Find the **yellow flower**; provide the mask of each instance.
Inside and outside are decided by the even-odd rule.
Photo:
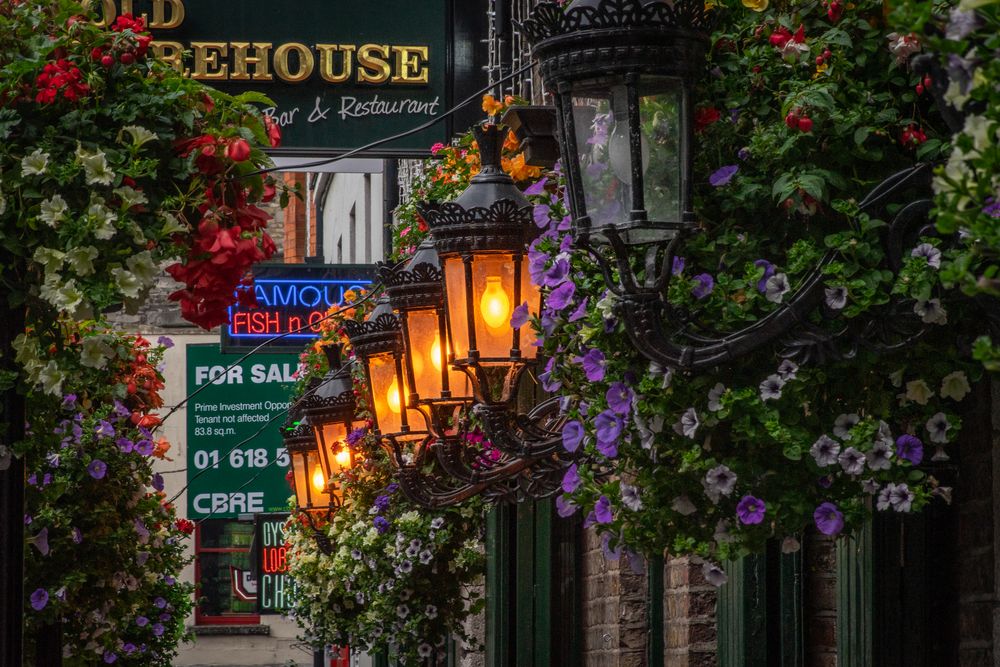
[[[816,70],[812,78],[815,79],[819,77],[823,74],[828,70],[828,64],[825,62],[816,66]]]
[[[352,290],[348,290],[344,292],[344,298],[345,302],[349,303],[353,303],[357,298],[357,293]]]
[[[488,94],[483,96],[482,108],[485,113],[490,116],[496,116],[504,107],[503,103],[497,100],[491,95]]]
[[[757,12],[761,12],[768,8],[769,2],[768,0],[742,0],[742,4],[746,7],[752,10]]]

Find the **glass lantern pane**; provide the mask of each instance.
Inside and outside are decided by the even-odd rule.
[[[371,391],[378,429],[383,434],[397,433],[401,431],[402,421],[401,413],[405,403],[404,392],[408,393],[405,387],[400,387],[396,377],[395,362],[391,354],[372,356],[369,361]]]
[[[450,332],[452,339],[452,351],[457,359],[466,359],[470,350],[467,324],[464,263],[460,257],[448,257],[444,263],[444,267],[448,300],[447,309]]]
[[[529,317],[541,312],[541,296],[540,289],[530,281],[527,256],[522,257],[521,280],[521,302],[527,302]],[[520,328],[520,348],[522,359],[535,359],[538,349],[535,344],[537,337],[536,332],[529,322]]]
[[[306,458],[305,454],[296,452],[291,457],[292,461],[293,481],[296,498],[297,507],[303,510],[308,509],[311,505],[311,496],[308,492],[307,479],[307,471]]]
[[[514,263],[511,255],[478,255],[473,262],[473,307],[476,331],[476,345],[482,359],[509,359],[513,338],[513,332],[510,322],[514,307],[520,304],[514,304]]]
[[[680,169],[682,133],[680,129],[682,86],[681,80],[662,77],[649,77],[640,82],[638,94],[639,106],[640,155],[633,155],[629,115],[628,90],[623,84],[575,94],[572,101],[581,177],[587,212],[594,226],[625,225],[638,201],[633,195],[633,171],[636,164],[643,176],[642,208],[646,210],[648,220],[655,222],[675,222],[680,220]]]
[[[433,309],[407,312],[408,346],[407,353],[412,361],[416,391],[421,399],[433,399],[440,398],[442,389],[442,374],[444,369],[448,369],[449,388],[453,396],[468,396],[466,375],[460,371],[451,370],[448,361],[449,356],[447,346],[447,333],[440,331],[438,315]]]
[[[679,222],[681,218],[682,159],[684,139],[687,135],[681,126],[683,85],[681,80],[662,77],[643,79],[640,84],[639,95],[640,126],[642,134],[644,199],[648,220],[655,222]]]
[[[331,478],[339,474],[343,467],[342,462],[343,456],[342,452],[347,451],[349,456],[346,462],[350,463],[349,454],[346,444],[347,428],[344,422],[331,422],[323,425],[321,437],[322,451],[324,469]]]

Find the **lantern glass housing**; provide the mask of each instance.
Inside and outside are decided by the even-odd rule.
[[[496,125],[474,127],[482,167],[469,186],[454,202],[421,204],[419,209],[428,223],[443,271],[444,301],[453,365],[468,372],[473,379],[473,394],[477,400],[489,403],[509,401],[515,377],[497,382],[495,375],[507,372],[517,375],[536,357],[535,334],[530,325],[512,326],[512,317],[519,306],[526,304],[530,314],[541,311],[540,289],[531,284],[528,267],[527,246],[539,232],[532,215],[533,207],[501,167],[502,144],[508,130]]]
[[[282,428],[282,438],[290,459],[292,476],[292,482],[296,498],[296,504],[299,510],[314,513],[328,513],[337,502],[328,489],[328,475],[323,469],[313,429],[301,406],[296,406],[290,411],[288,419]]]
[[[540,290],[530,282],[527,267],[527,259],[525,253],[482,253],[473,255],[447,257],[444,262],[448,303],[449,325],[455,339],[454,346],[459,360],[476,360],[480,363],[507,363],[512,349],[518,349],[520,358],[531,359],[536,357],[535,334],[532,327],[526,325],[515,331],[510,324],[514,308],[527,301],[531,312],[540,311]]]
[[[427,434],[427,424],[425,416],[410,400],[410,379],[404,362],[399,320],[386,297],[382,297],[364,323],[346,322],[345,327],[357,358],[363,365],[370,393],[369,398],[373,414],[373,425],[376,435],[408,439]],[[429,358],[426,366],[434,366]]]
[[[562,11],[553,2],[540,2],[523,24],[546,87],[555,96],[561,147],[577,238],[610,244],[615,247],[667,242],[695,226],[690,191],[694,135],[693,118],[693,87],[703,71],[711,30],[710,12],[700,0],[576,0]]]
[[[574,86],[571,101],[577,157],[574,166],[581,184],[583,199],[579,204],[578,218],[589,218],[590,230],[598,235],[603,227],[616,224],[626,235],[626,242],[643,242],[656,239],[638,229],[661,223],[681,223],[683,208],[682,185],[683,157],[689,149],[686,145],[689,136],[681,113],[684,95],[684,81],[673,77],[640,76],[634,84],[598,80]]]

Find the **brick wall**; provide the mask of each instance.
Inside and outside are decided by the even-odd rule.
[[[664,566],[664,633],[665,667],[714,667],[716,663],[716,628],[715,623],[716,601],[716,588],[704,580],[700,566],[693,565],[686,558],[666,559]]]
[[[805,667],[837,667],[837,588],[836,551],[833,539],[813,531],[806,534],[803,549],[803,608],[802,613],[805,636]]]
[[[583,657],[585,667],[642,667],[645,663],[646,627],[646,574],[633,572],[625,559],[616,561],[607,559],[602,552],[600,540],[593,529],[584,530],[583,560],[581,572],[583,580]]]
[[[1000,444],[1000,403],[990,397],[1000,397],[1000,382],[993,382],[992,391],[986,385],[968,397],[974,403],[966,407],[962,432],[958,444],[960,455],[959,481],[955,490],[955,502],[958,512],[959,544],[956,567],[958,575],[959,617],[959,653],[960,667],[988,667],[996,664],[993,642],[996,635],[994,625],[1000,620],[993,603],[997,593],[995,541],[998,537],[995,527],[996,515],[995,499],[1000,495],[994,492],[998,482],[995,472],[994,443]]]

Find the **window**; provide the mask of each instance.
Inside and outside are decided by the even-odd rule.
[[[253,522],[225,519],[210,519],[200,523],[196,533],[196,624],[256,624],[261,621],[257,611],[257,581],[253,575],[250,550],[254,532]]]

